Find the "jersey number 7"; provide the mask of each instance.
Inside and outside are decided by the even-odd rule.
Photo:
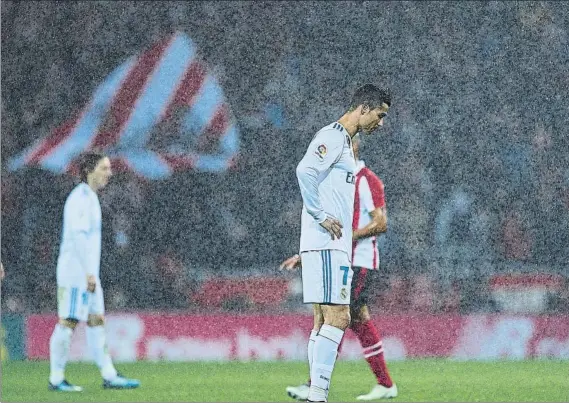
[[[347,285],[348,274],[349,272],[349,267],[347,266],[340,266],[340,270],[344,272],[343,277],[343,285]]]

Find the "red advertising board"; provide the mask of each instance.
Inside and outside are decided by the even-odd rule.
[[[186,361],[223,360],[305,360],[308,333],[313,325],[309,315],[289,315],[261,316],[158,314],[125,313],[107,315],[108,348],[116,361],[155,360]],[[569,316],[480,315],[460,316],[455,315],[427,316],[394,315],[373,318],[382,333],[386,357],[390,360],[425,357],[445,357],[457,359],[519,359],[544,357],[569,359]],[[49,339],[57,319],[49,315],[33,315],[27,318],[26,326],[27,356],[31,359],[47,359],[49,355]],[[82,323],[74,333],[70,360],[90,360],[86,346],[85,329]],[[348,330],[339,359],[360,359],[361,349],[353,333]]]

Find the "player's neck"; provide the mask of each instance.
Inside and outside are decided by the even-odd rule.
[[[98,191],[98,189],[93,180],[87,180],[86,184],[93,190],[93,192],[97,193]]]
[[[359,117],[355,114],[356,110],[351,112],[346,112],[338,121],[346,130],[352,139],[357,133],[359,129],[358,124]]]

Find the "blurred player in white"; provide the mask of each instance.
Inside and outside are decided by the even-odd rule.
[[[354,273],[351,290],[351,302],[350,311],[351,319],[350,328],[357,336],[363,348],[364,354],[378,382],[368,394],[358,396],[357,400],[371,400],[397,397],[398,391],[389,374],[384,357],[382,343],[379,331],[370,319],[368,307],[368,299],[379,274],[379,254],[377,242],[377,236],[387,231],[387,215],[383,182],[359,158],[360,136],[356,135],[353,139],[353,147],[356,164],[355,198],[354,202],[352,264]],[[285,389],[289,396],[298,400],[307,400],[310,382],[297,386],[290,386]],[[296,255],[282,262],[281,268],[293,269],[301,265],[300,256]]]
[[[312,303],[314,307],[314,327],[309,338],[308,353],[311,381],[307,401],[327,401],[331,377],[336,360],[338,347],[350,322],[350,298],[352,275],[352,225],[354,209],[355,180],[356,164],[352,147],[352,139],[359,131],[369,135],[382,125],[391,102],[390,92],[368,83],[355,91],[348,110],[338,121],[324,127],[314,136],[296,170],[303,202],[300,247],[302,263],[303,303]]]
[[[103,387],[117,389],[135,388],[139,386],[139,380],[125,378],[116,371],[106,347],[104,323],[104,303],[100,277],[100,265],[102,236],[101,232],[102,224],[101,209],[97,192],[107,184],[111,175],[111,166],[109,158],[97,152],[87,152],[81,156],[79,166],[81,182],[71,192],[67,198],[64,208],[62,237],[57,265],[58,307],[59,322],[55,327],[50,340],[50,366],[49,389],[54,391],[71,392],[83,391],[81,387],[68,383],[64,373],[69,354],[72,334],[79,321],[87,321],[87,344],[103,378]]]

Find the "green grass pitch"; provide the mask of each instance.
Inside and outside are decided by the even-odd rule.
[[[161,363],[142,362],[116,365],[127,376],[140,378],[142,385],[138,390],[102,390],[100,377],[95,365],[83,363],[68,364],[67,375],[68,380],[85,388],[84,392],[71,394],[47,391],[48,362],[3,362],[2,367],[2,402],[28,401],[43,402],[217,402],[280,402],[292,401],[284,392],[285,386],[303,383],[307,377],[307,364],[297,362]],[[461,362],[437,359],[425,359],[394,362],[389,363],[391,373],[399,388],[399,397],[392,402],[433,401],[468,402],[472,401],[497,402],[569,402],[569,361],[534,360],[522,361],[478,362],[467,361]],[[331,402],[343,402],[354,401],[357,395],[368,392],[374,383],[374,378],[364,360],[349,362],[341,361],[337,363],[332,380],[332,387],[329,398]]]

